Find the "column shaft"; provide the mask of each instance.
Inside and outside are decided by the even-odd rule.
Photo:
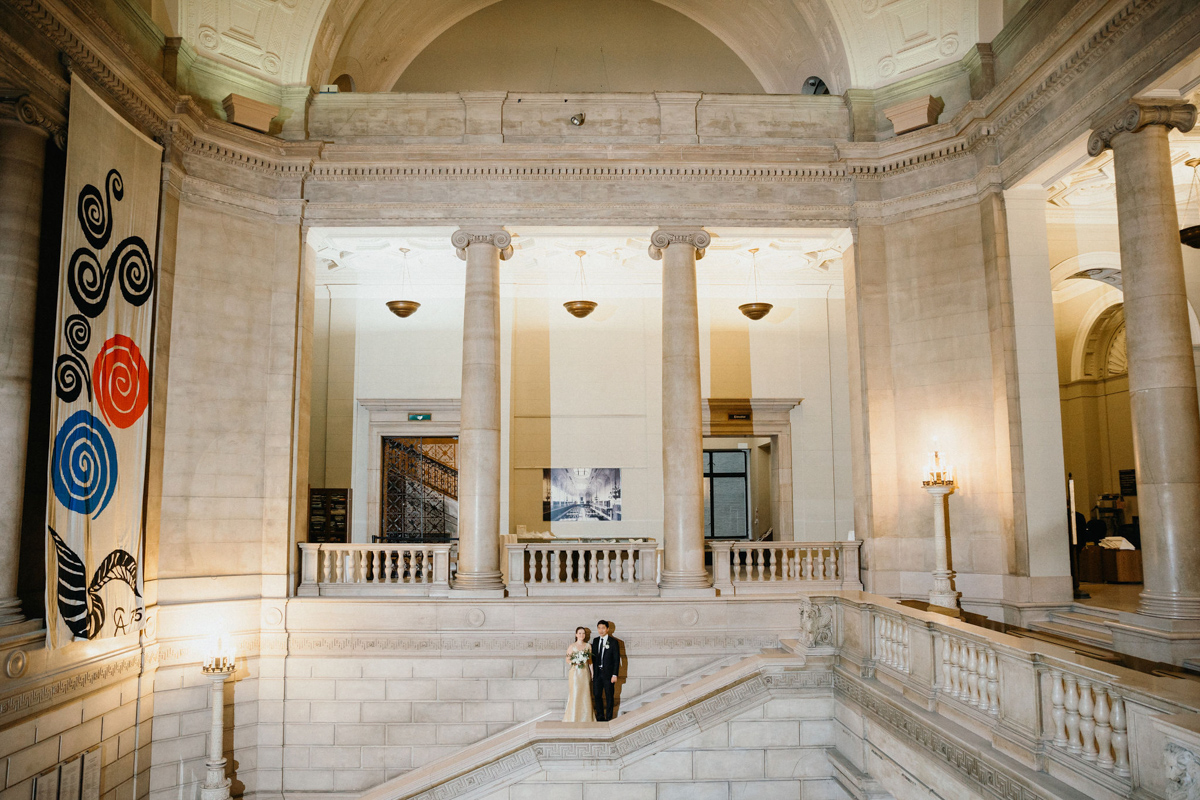
[[[29,413],[38,268],[46,131],[13,119],[0,119],[0,237],[6,244],[0,251],[0,329],[3,333],[3,345],[0,349],[0,626],[22,621],[17,587]]]
[[[460,433],[458,449],[459,467],[459,543],[458,568],[455,589],[477,592],[503,591],[499,563],[500,491],[500,369],[499,264],[502,254],[497,244],[507,247],[508,234],[472,235],[468,241],[459,238],[460,230],[453,241],[466,262]]]
[[[652,239],[663,261],[662,394],[664,517],[664,565],[660,586],[666,594],[674,590],[711,590],[711,580],[705,568],[704,538],[702,424],[696,265],[699,245],[708,244],[708,234],[698,230],[694,235],[675,235],[665,246]]]
[[[1142,613],[1159,617],[1200,618],[1200,541],[1195,534],[1200,514],[1200,422],[1177,213],[1166,126],[1153,124],[1137,132],[1121,132],[1112,138],[1116,183],[1128,358],[1128,369],[1145,581],[1140,606]]]

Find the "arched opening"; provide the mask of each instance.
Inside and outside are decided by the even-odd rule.
[[[609,92],[696,91],[727,93],[762,93],[763,87],[748,67],[723,41],[692,19],[653,0],[619,0],[598,4],[567,0],[502,0],[461,20],[437,37],[412,60],[392,89],[401,92],[448,92],[468,90],[502,90],[532,92]]]
[[[355,92],[355,81],[351,75],[344,73],[333,80],[333,85],[337,86],[339,93],[351,92]]]

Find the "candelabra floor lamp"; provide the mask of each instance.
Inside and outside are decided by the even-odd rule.
[[[941,608],[958,610],[960,592],[955,591],[952,584],[953,572],[949,566],[945,519],[946,513],[946,497],[955,490],[955,482],[952,467],[944,461],[940,453],[935,450],[926,478],[922,484],[933,500],[933,512],[935,555],[935,568],[932,573],[933,587],[929,594],[929,604]]]
[[[226,760],[223,755],[224,711],[224,685],[226,680],[230,678],[235,670],[235,660],[232,654],[224,651],[219,638],[214,653],[206,658],[202,667],[202,673],[211,680],[210,699],[212,711],[212,722],[210,735],[206,777],[201,787],[201,800],[229,800],[231,781],[226,775]]]

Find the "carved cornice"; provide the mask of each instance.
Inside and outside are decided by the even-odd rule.
[[[461,229],[454,232],[451,237],[451,245],[455,247],[457,256],[464,262],[467,258],[467,248],[473,245],[484,244],[492,246],[499,250],[500,260],[507,260],[512,257],[511,234],[502,229],[482,230]]]
[[[1168,105],[1147,105],[1135,103],[1129,105],[1118,114],[1093,132],[1088,143],[1088,154],[1094,158],[1110,147],[1113,138],[1120,133],[1135,133],[1150,125],[1159,125],[1186,133],[1195,126],[1197,119],[1197,107],[1188,103]]]
[[[56,146],[65,151],[67,131],[65,123],[57,121],[32,100],[28,94],[20,94],[6,95],[0,94],[0,118],[14,119],[27,125],[40,129],[52,138]]]
[[[651,234],[651,243],[648,249],[649,256],[655,260],[662,260],[664,251],[672,244],[686,244],[694,247],[696,260],[702,259],[705,254],[705,249],[711,242],[711,235],[703,229],[658,229]]]

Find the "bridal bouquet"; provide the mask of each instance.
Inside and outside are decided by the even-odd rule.
[[[591,662],[591,653],[587,650],[576,650],[571,654],[570,661],[571,665],[579,669],[585,668]]]

